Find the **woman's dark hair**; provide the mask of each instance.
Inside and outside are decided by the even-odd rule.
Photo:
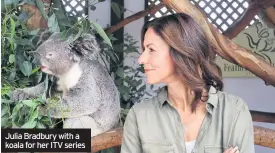
[[[181,78],[183,83],[186,85],[194,92],[195,96],[194,100],[192,103],[192,111],[194,111],[199,100],[206,101],[202,93],[205,90],[209,91],[210,86],[214,87],[218,90],[222,90],[223,86],[222,77],[220,68],[216,65],[214,61],[216,55],[212,46],[208,41],[203,29],[198,24],[195,20],[188,15],[183,13],[179,13],[157,18],[148,22],[143,26],[141,36],[142,43],[143,43],[145,34],[148,28],[152,28],[156,34],[160,36],[170,47],[170,55],[173,61],[175,66],[175,70],[177,74]]]

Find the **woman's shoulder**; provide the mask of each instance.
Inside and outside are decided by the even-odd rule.
[[[158,96],[156,96],[146,99],[142,100],[141,102],[137,103],[134,104],[131,109],[135,112],[135,114],[139,113],[143,113],[142,114],[146,112],[148,113],[149,111],[149,113],[159,111],[159,109],[161,104],[159,100]]]
[[[226,92],[222,91],[218,91],[217,94],[217,106],[218,104],[219,108],[223,109],[224,108],[228,110],[228,109],[231,110],[244,110],[242,109],[247,108],[247,104],[244,100],[244,99],[236,95]]]
[[[135,103],[132,107],[133,110],[134,108],[134,111],[139,111],[143,110],[144,112],[144,110],[148,111],[149,110],[153,110],[157,109],[157,108],[159,105],[159,101],[157,96],[152,97],[147,99],[142,100],[141,102]]]

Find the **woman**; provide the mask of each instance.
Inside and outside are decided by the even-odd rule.
[[[252,119],[246,103],[241,99],[237,97],[220,91],[223,87],[221,72],[217,65],[214,62],[215,54],[212,47],[207,40],[202,28],[189,16],[183,13],[179,13],[156,19],[144,25],[142,32],[143,53],[139,58],[139,63],[144,65],[145,72],[148,84],[164,83],[168,85],[160,91],[156,97],[134,105],[130,110],[125,121],[122,147],[121,149],[122,153],[180,153],[254,153],[254,143]]]

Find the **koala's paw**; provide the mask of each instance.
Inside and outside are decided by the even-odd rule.
[[[12,92],[12,95],[11,99],[16,102],[17,101],[25,100],[31,97],[31,96],[26,93],[25,93],[23,89],[16,89],[16,90]]]

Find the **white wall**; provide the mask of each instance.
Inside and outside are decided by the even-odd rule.
[[[96,10],[93,11],[89,9],[88,12],[88,16],[89,20],[91,20],[97,22],[99,24],[104,28],[108,27],[109,24],[110,26],[111,17],[110,19],[110,15],[111,9],[110,11],[111,6],[110,4],[110,0],[106,0],[106,1],[98,3],[94,6],[96,6]]]
[[[124,27],[124,34],[128,33],[130,35],[134,37],[134,39],[140,42],[140,35],[142,26],[144,23],[144,18],[141,18],[128,24]],[[137,13],[138,12],[144,10],[144,8],[145,4],[143,0],[125,0],[124,3],[125,8],[126,8],[132,11],[126,11],[124,14],[124,18],[126,18],[134,14],[133,12]],[[137,66],[137,62],[138,56],[137,54],[131,54],[129,58],[124,61],[124,64],[129,66],[133,66],[133,67]],[[140,47],[140,43],[136,44]]]
[[[226,78],[223,80],[225,85],[224,90],[224,91],[238,96],[244,99],[246,103],[247,103],[250,110],[264,111],[267,112],[275,112],[275,88],[271,86],[266,86],[264,82],[260,79],[256,78]],[[255,146],[256,153],[275,153],[275,149],[259,146]],[[255,125],[268,128],[275,130],[275,124],[266,123],[254,122],[254,126]]]

